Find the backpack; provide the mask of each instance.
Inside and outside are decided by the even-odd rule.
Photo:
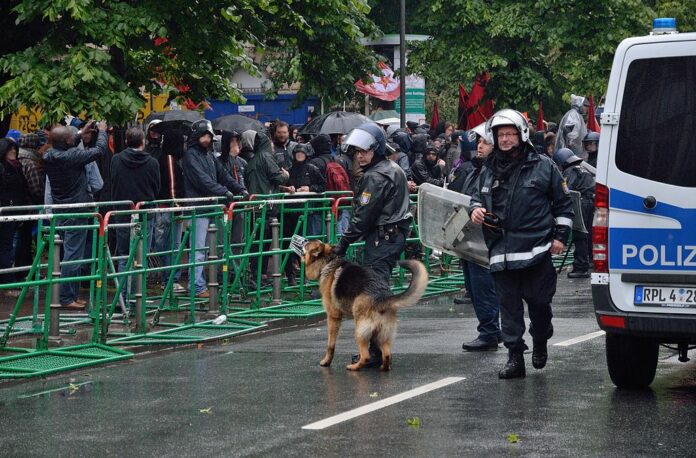
[[[327,191],[350,191],[351,189],[349,177],[344,167],[340,164],[332,159],[326,162],[325,172],[327,183]]]

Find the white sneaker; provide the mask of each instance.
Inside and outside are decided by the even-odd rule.
[[[181,294],[186,292],[186,290],[183,286],[178,283],[174,283],[172,287],[175,294]]]

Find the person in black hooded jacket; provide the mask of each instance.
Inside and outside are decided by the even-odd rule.
[[[126,144],[127,148],[118,154],[113,156],[111,160],[111,195],[114,200],[129,200],[135,203],[155,200],[160,191],[160,174],[158,161],[145,151],[145,133],[138,127],[131,127],[126,132]],[[129,255],[130,237],[130,227],[118,227],[116,231],[116,256],[125,256]],[[151,217],[147,224],[148,232],[148,240],[152,241],[155,224]],[[129,221],[129,216],[117,216],[114,222],[124,223]],[[123,271],[126,266],[126,259],[120,259],[118,263],[119,271]]]
[[[420,159],[416,161],[412,168],[412,176],[417,186],[427,182],[436,186],[443,186],[445,178],[443,167],[445,162],[441,159],[438,159],[438,149],[434,144],[430,143],[426,148],[425,155]]]
[[[17,158],[18,152],[18,145],[12,139],[2,138],[0,142],[0,206],[16,206],[28,204],[28,187],[22,171],[22,167]],[[13,266],[15,252],[13,242],[19,224],[15,222],[0,223],[0,268],[9,268]],[[14,274],[2,274],[0,278],[0,283],[10,283],[14,281]]]

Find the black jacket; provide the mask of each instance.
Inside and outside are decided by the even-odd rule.
[[[448,189],[456,191],[469,196],[472,196],[478,184],[478,179],[485,159],[481,158],[474,158],[470,161],[466,161],[459,165],[461,166],[468,163],[469,173],[465,175],[463,179],[459,176],[449,187]]]
[[[161,186],[159,164],[157,160],[145,152],[130,148],[128,148],[118,154],[113,156],[111,160],[111,195],[114,200],[129,200],[135,203],[156,200],[159,194]]]
[[[503,180],[495,179],[491,166],[491,160],[494,154],[503,154],[496,150],[489,157],[481,172],[471,200],[470,212],[479,207],[500,217],[502,230],[493,230],[484,224],[483,231],[490,255],[490,272],[526,268],[537,263],[547,255],[553,239],[566,243],[572,225],[573,215],[573,206],[560,172],[551,159],[544,155],[539,155],[530,147],[525,150],[526,156],[508,178]],[[506,199],[499,199],[496,195],[504,195]]]
[[[27,183],[23,174],[21,164],[18,160],[12,161],[6,160],[5,156],[11,144],[9,140],[4,138],[0,140],[0,206],[17,206],[29,204],[29,192]]]
[[[289,173],[288,185],[293,186],[297,189],[304,186],[308,186],[310,192],[321,193],[326,192],[326,178],[315,165],[306,160],[301,162],[293,161],[293,163]]]
[[[54,204],[63,204],[92,202],[93,198],[88,191],[87,179],[85,165],[98,159],[107,152],[107,137],[106,132],[99,132],[95,147],[83,149],[76,146],[54,145],[44,156],[44,164],[47,176],[50,182],[52,199]]]
[[[231,155],[229,145],[232,138],[232,133],[227,131],[223,131],[221,141],[221,154],[218,158],[224,169],[228,171],[232,177],[242,186],[246,189],[246,183],[244,178],[244,174],[248,163],[238,155],[234,156]]]
[[[284,145],[273,141],[274,150],[274,154],[276,161],[281,168],[288,170],[292,167],[293,163],[293,150],[297,143],[293,141],[288,140]]]
[[[444,183],[444,175],[442,167],[435,163],[431,165],[423,157],[414,163],[411,171],[413,180],[418,185],[426,182],[441,187]]]
[[[471,195],[463,191],[468,188],[468,183],[467,185],[468,178],[475,169],[476,167],[472,160],[462,160],[458,165],[450,174],[450,182],[448,185],[448,189],[463,193],[469,195]],[[477,177],[482,164],[480,161],[476,175]]]
[[[159,166],[161,185],[157,200],[167,200],[184,198],[186,195],[185,182],[182,165],[181,165],[184,154],[184,137],[179,129],[169,129],[164,132],[162,136],[162,146],[152,148],[153,156],[158,161]]]
[[[410,212],[410,203],[406,176],[402,169],[395,163],[389,160],[381,160],[366,168],[357,190],[353,203],[353,212],[348,229],[344,232],[339,243],[345,247],[377,230],[379,226],[396,225],[405,229],[409,228],[412,216]]]
[[[186,198],[206,197],[223,196],[229,191],[235,194],[243,194],[246,190],[235,180],[231,176],[223,167],[221,163],[208,151],[203,149],[197,143],[195,136],[189,143],[189,147],[186,152],[183,161],[183,169],[186,193]]]
[[[564,168],[563,172],[563,176],[569,189],[580,193],[583,200],[593,201],[595,196],[595,179],[591,173],[579,164],[576,163]]]

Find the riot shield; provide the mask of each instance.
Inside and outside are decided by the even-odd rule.
[[[417,216],[420,239],[423,245],[475,263],[485,267],[489,267],[489,253],[484,241],[481,226],[473,224],[469,219],[468,213],[470,197],[465,195],[426,183],[419,186]]]
[[[578,231],[584,233],[589,233],[584,223],[583,217],[582,208],[581,194],[577,191],[569,191],[570,197],[572,201],[573,205],[574,216],[573,221],[573,230]]]

